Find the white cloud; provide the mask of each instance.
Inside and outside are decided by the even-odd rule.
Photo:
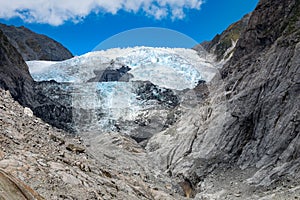
[[[55,26],[60,25],[67,21],[71,20],[75,23],[83,19],[88,15],[92,13],[108,13],[115,14],[120,10],[124,10],[128,12],[134,12],[143,11],[146,15],[154,17],[156,19],[161,19],[169,17],[173,19],[181,19],[185,17],[184,11],[191,9],[199,10],[204,0],[0,0],[0,18],[9,19],[15,17],[21,17],[24,21],[34,23],[47,23]]]

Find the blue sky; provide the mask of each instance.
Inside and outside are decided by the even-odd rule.
[[[7,2],[1,2],[0,13],[0,22],[6,24],[20,26],[22,25],[38,33],[44,34],[56,40],[64,45],[75,55],[81,55],[92,50],[101,42],[118,33],[132,29],[144,27],[158,27],[171,29],[187,35],[200,43],[205,40],[211,40],[216,34],[221,32],[226,29],[229,25],[238,20],[244,15],[254,10],[259,0],[228,0],[224,1],[218,0],[136,0],[88,0],[84,1],[76,0],[63,0],[61,5],[51,4],[51,0],[45,0],[48,4],[44,3],[42,7],[37,2],[45,1],[27,0],[20,1],[18,0],[5,1]],[[83,2],[90,2],[85,6]]]

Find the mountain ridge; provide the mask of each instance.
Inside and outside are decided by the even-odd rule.
[[[66,48],[62,45],[56,41],[44,35],[35,33],[23,26],[19,27],[12,26],[8,26],[4,24],[0,24],[0,28],[6,36],[10,42],[19,52],[22,56],[25,61],[32,60],[40,60],[59,61],[68,59],[73,57],[72,53]]]
[[[216,61],[220,62],[221,61],[227,61],[232,55],[233,54],[235,45],[243,32],[246,29],[251,13],[245,15],[242,19],[232,24],[225,30],[220,34],[218,34],[210,41],[205,41],[194,47],[193,49],[197,50],[201,50],[203,48],[209,53],[213,55],[214,55]]]

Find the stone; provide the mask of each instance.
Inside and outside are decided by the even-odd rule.
[[[5,157],[5,153],[1,150],[0,151],[0,160],[1,160]]]
[[[2,199],[11,200],[15,199],[22,200],[31,199],[40,200],[44,200],[44,198],[37,193],[37,192],[30,188],[30,187],[14,177],[6,173],[2,170],[0,168],[0,198]]]
[[[19,166],[20,165],[19,162],[13,159],[3,159],[5,160],[0,160],[0,168],[4,169],[10,167],[15,167],[15,168]]]
[[[85,148],[83,146],[79,145],[71,144],[72,143],[68,144],[67,144],[66,148],[67,150],[72,151],[76,153],[84,153],[85,152]]]
[[[0,88],[4,88],[10,91],[10,94],[19,102],[23,105],[26,106],[33,101],[34,92],[32,87],[33,85],[33,80],[29,73],[28,68],[22,57],[19,52],[15,49],[1,30],[0,31],[0,54],[3,55],[0,59]]]
[[[65,169],[65,166],[63,164],[55,162],[49,161],[51,162],[48,162],[50,168],[56,171],[63,170]]]
[[[24,110],[24,114],[29,117],[32,117],[33,115],[33,113],[31,109],[27,107],[25,107]]]
[[[38,164],[44,167],[48,167],[48,164],[42,159],[38,159],[37,162]]]

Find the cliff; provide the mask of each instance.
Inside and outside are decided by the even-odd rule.
[[[299,129],[300,116],[299,112],[300,76],[300,60],[299,56],[300,46],[300,6],[299,1],[295,0],[282,1],[278,0],[261,0],[251,15],[248,24],[238,40],[231,59],[222,67],[220,76],[216,76],[214,80],[209,86],[210,95],[205,104],[188,111],[176,125],[168,130],[158,134],[151,139],[147,148],[162,167],[175,177],[182,176],[191,180],[197,192],[202,191],[196,196],[203,197],[209,193],[214,194],[218,191],[224,190],[233,192],[240,191],[239,197],[249,198],[249,193],[253,190],[264,188],[266,192],[287,182],[297,181],[300,175],[298,171],[300,165],[299,148],[300,150]],[[286,197],[273,191],[273,197],[278,199],[293,198],[293,196]],[[227,176],[238,177],[243,183],[236,183],[239,187],[234,186],[235,180]],[[218,198],[223,199],[229,194],[226,192]],[[214,189],[209,189],[209,184],[215,184]],[[226,187],[226,181],[233,183]]]
[[[234,141],[233,145],[223,144],[223,150],[227,149],[233,157],[237,159],[237,163],[243,167],[254,166],[261,170],[253,177],[252,181],[256,183],[269,184],[276,180],[276,178],[284,175],[295,176],[299,175],[295,168],[300,165],[299,160],[299,147],[300,142],[299,137],[299,125],[300,119],[299,106],[300,89],[299,85],[300,81],[300,60],[299,56],[300,46],[300,4],[298,0],[280,1],[269,1],[261,0],[251,17],[248,26],[246,30],[239,40],[232,58],[222,69],[222,75],[226,83],[225,89],[228,97],[228,107],[231,112],[232,121],[228,123],[223,132],[223,138],[228,141]]]
[[[22,57],[17,50],[17,49],[12,46],[7,38],[0,29],[0,87],[10,91],[13,97],[17,100],[23,105],[27,105],[32,102],[34,97],[33,88],[34,81],[33,80],[29,73],[28,68]]]

